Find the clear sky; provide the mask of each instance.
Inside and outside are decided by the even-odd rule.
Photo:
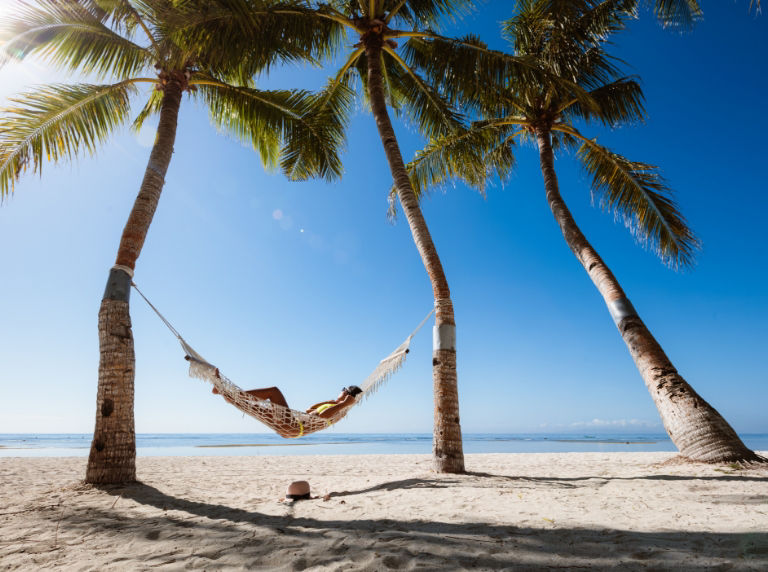
[[[135,272],[138,285],[202,355],[244,388],[278,385],[297,409],[336,395],[341,386],[362,381],[382,357],[397,346],[432,307],[431,288],[403,217],[393,226],[385,217],[391,179],[371,115],[360,107],[351,124],[342,182],[289,183],[278,173],[265,173],[255,153],[211,129],[205,112],[187,98],[182,106],[175,152],[161,201]],[[768,196],[765,176],[768,87],[768,17],[749,15],[747,0],[732,2],[704,1],[705,19],[690,35],[663,30],[647,12],[615,41],[614,51],[642,78],[649,118],[645,124],[614,131],[587,130],[629,158],[659,165],[676,192],[680,207],[704,244],[694,270],[674,273],[635,243],[625,227],[591,205],[587,179],[567,155],[556,161],[562,192],[584,232],[615,273],[642,317],[684,377],[742,433],[767,432],[768,253],[764,235]],[[485,197],[460,185],[432,195],[422,206],[450,283],[456,311],[462,428],[466,432],[661,432],[659,416],[597,291],[566,246],[546,203],[536,151],[523,147],[515,177],[506,185],[495,184]],[[108,271],[114,261],[119,238],[142,178],[154,133],[147,127],[139,136],[123,129],[93,157],[85,156],[73,164],[44,166],[42,177],[25,175],[0,210],[0,432],[91,432],[94,422],[98,356],[96,317]],[[183,351],[136,293],[131,300],[137,359],[135,423],[138,432],[262,432],[266,429],[211,394],[208,384],[187,377]],[[431,432],[432,425],[431,334],[428,327],[414,340],[407,364],[385,387],[331,432]],[[479,33],[492,47],[503,48],[498,22],[511,16],[511,2],[491,0],[475,15],[450,28],[450,34]],[[32,62],[0,69],[0,100],[30,85],[58,78]],[[304,68],[279,69],[260,86],[321,87],[331,70]],[[424,143],[415,131],[399,122],[398,131],[406,160]]]

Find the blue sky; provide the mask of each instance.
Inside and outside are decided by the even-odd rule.
[[[278,385],[296,408],[336,395],[340,386],[359,382],[402,340],[432,307],[431,289],[404,219],[389,225],[385,217],[391,179],[371,116],[360,107],[351,123],[342,182],[289,183],[278,173],[265,173],[255,153],[211,129],[205,112],[185,99],[167,183],[136,271],[135,281],[199,352],[244,388]],[[684,377],[742,433],[767,432],[768,374],[765,367],[768,314],[767,263],[763,220],[768,204],[765,179],[767,74],[768,19],[748,14],[747,2],[704,2],[705,20],[689,35],[663,30],[647,12],[615,41],[614,51],[642,78],[649,118],[645,124],[613,131],[588,130],[626,157],[659,165],[703,245],[695,269],[676,274],[636,244],[625,228],[591,205],[587,180],[568,155],[556,162],[562,193],[582,229],[618,277],[638,311]],[[547,207],[535,149],[522,148],[513,180],[490,187],[486,198],[460,185],[433,194],[422,206],[450,282],[456,312],[462,429],[467,432],[661,431],[658,414],[596,290],[569,251]],[[45,165],[42,176],[25,176],[0,209],[0,432],[89,432],[93,429],[98,360],[96,318],[103,287],[146,164],[154,132],[147,128],[139,136],[123,129],[93,157],[85,156],[73,164]],[[136,294],[132,295],[132,313],[137,356],[136,427],[138,432],[261,432],[265,429],[210,394],[210,386],[189,378],[179,345]],[[331,432],[429,432],[432,426],[431,335],[427,328],[414,341],[406,366],[388,385]],[[451,34],[477,33],[494,47],[503,48],[498,22],[511,15],[507,2],[493,2],[450,29]],[[57,75],[32,62],[0,69],[0,99],[35,83],[57,80]],[[260,85],[320,88],[330,71],[303,67],[277,70]],[[424,143],[414,131],[400,122],[397,130],[406,159]]]

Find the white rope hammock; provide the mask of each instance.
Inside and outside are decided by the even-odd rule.
[[[290,438],[299,437],[322,430],[339,421],[351,410],[352,406],[343,408],[333,416],[325,418],[315,414],[292,409],[266,400],[260,399],[246,392],[221,373],[218,368],[206,360],[188,344],[170,323],[132,282],[134,288],[179,341],[186,354],[185,358],[190,362],[189,376],[210,382],[225,399],[246,414],[253,417],[269,427],[283,437]],[[359,404],[364,396],[370,396],[400,368],[405,361],[412,338],[424,325],[434,312],[434,308],[398,347],[380,362],[373,371],[359,386],[363,391],[355,397],[355,405]]]

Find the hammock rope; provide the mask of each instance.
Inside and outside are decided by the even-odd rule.
[[[133,287],[179,341],[189,363],[189,376],[210,382],[225,399],[244,413],[263,423],[280,435],[287,438],[299,437],[325,429],[344,418],[353,407],[361,402],[363,397],[368,397],[378,390],[404,364],[412,339],[431,317],[435,310],[431,310],[427,315],[404,341],[378,364],[373,371],[359,386],[363,391],[355,397],[355,402],[352,406],[344,408],[333,416],[325,418],[318,415],[288,408],[269,401],[260,399],[246,392],[220,372],[218,368],[209,362],[190,346],[173,326],[139,289],[135,283],[131,282]]]

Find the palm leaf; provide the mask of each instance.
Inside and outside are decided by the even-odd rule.
[[[45,61],[62,68],[96,74],[100,76],[113,75],[121,79],[128,78],[140,70],[151,66],[155,60],[151,52],[116,33],[104,24],[102,15],[88,10],[85,6],[70,1],[58,2],[51,0],[40,0],[39,7],[21,3],[3,22],[0,36],[7,38],[0,52],[0,67],[12,59],[22,59],[30,55],[36,55]]]
[[[588,121],[598,121],[609,126],[616,126],[644,120],[645,116],[644,99],[642,90],[636,78],[632,77],[622,77],[589,92],[591,97],[598,107],[597,111],[591,108],[585,108],[577,101],[562,111],[563,118],[568,122],[578,118]]]
[[[291,180],[304,180],[318,176],[331,180],[341,176],[343,167],[340,156],[344,146],[346,129],[354,100],[354,92],[349,85],[350,76],[346,75],[346,81],[341,82],[331,81],[327,89],[315,94],[307,101],[307,105],[302,111],[301,121],[291,122],[284,138],[285,143],[281,152],[281,169]]]
[[[153,88],[145,105],[133,121],[131,128],[133,131],[138,133],[142,128],[147,119],[157,114],[161,111],[161,106],[163,98],[163,91]]]
[[[150,3],[139,0],[89,0],[89,3],[95,4],[102,13],[105,20],[109,20],[114,27],[131,35],[137,28],[141,27],[148,31],[147,24],[145,20],[147,14],[151,14],[154,9],[163,9],[170,4],[165,0],[160,0]],[[152,39],[152,35],[148,34],[148,40]]]
[[[388,89],[393,107],[398,108],[402,106],[412,121],[416,123],[422,133],[431,138],[443,136],[460,128],[462,117],[446,100],[432,84],[424,79],[409,66],[392,49],[385,49],[382,54],[386,71]]]
[[[210,111],[212,122],[220,129],[251,145],[258,152],[266,168],[275,168],[280,164],[288,176],[298,179],[319,175],[330,180],[341,173],[341,163],[334,144],[338,139],[338,127],[333,124],[333,115],[338,105],[343,107],[345,100],[344,90],[337,90],[335,100],[328,103],[327,112],[314,117],[312,111],[316,111],[318,96],[305,91],[274,90],[270,91],[234,86],[198,74],[192,78],[191,83],[197,86],[199,95],[206,103]],[[280,156],[282,141],[288,142],[282,162]]]
[[[425,148],[417,153],[413,160],[406,165],[415,193],[420,197],[432,188],[442,186],[449,182],[461,180],[483,192],[488,180],[495,170],[500,178],[504,179],[514,167],[515,159],[512,150],[514,146],[514,139],[510,138],[512,128],[507,125],[489,125],[457,130],[446,136],[431,140]]]
[[[689,29],[702,18],[703,14],[701,9],[697,0],[654,0],[654,12],[659,20],[666,26],[679,27]]]
[[[130,82],[123,82],[111,85],[48,85],[10,99],[12,106],[0,111],[0,196],[4,196],[13,190],[14,181],[30,166],[33,172],[41,172],[44,159],[54,162],[64,159],[71,159],[84,150],[93,153],[97,145],[105,140],[111,132],[125,121],[129,113],[129,98],[136,90]]]
[[[565,100],[576,99],[583,107],[597,108],[586,90],[570,78],[564,78],[543,66],[534,55],[512,55],[488,49],[476,36],[467,36],[459,40],[451,40],[437,37],[409,39],[404,48],[404,57],[410,66],[426,74],[431,82],[437,85],[450,102],[463,104],[485,116],[495,116],[501,113],[499,95],[502,91],[511,94],[520,86],[534,86],[540,91],[542,86],[562,94],[560,98]],[[512,104],[515,98],[505,95],[506,106]]]
[[[695,251],[700,244],[681,214],[671,196],[672,192],[654,166],[629,160],[590,140],[582,139],[583,143],[577,154],[585,171],[592,176],[592,191],[599,196],[599,204],[603,209],[613,211],[616,216],[621,218],[640,243],[650,248],[667,264],[674,268],[692,266]]]
[[[403,2],[396,0],[384,0],[384,12],[388,14],[393,10],[397,8],[392,19],[397,26],[412,29],[424,29],[433,27],[446,17],[454,20],[470,13],[477,3],[473,0],[407,0]]]
[[[336,21],[317,16],[325,12],[322,6],[314,10],[301,0],[189,0],[174,5],[176,15],[166,14],[158,28],[167,37],[190,53],[190,58],[198,64],[204,72],[214,73],[220,78],[242,83],[279,61],[284,62],[307,60],[317,63],[319,59],[332,57],[344,38],[343,26]],[[234,75],[221,75],[233,69],[237,70]]]
[[[607,55],[600,47],[609,35],[624,29],[626,20],[635,16],[637,0],[615,0],[593,1],[589,0],[560,2],[530,0],[523,3],[517,15],[503,24],[503,33],[513,45],[516,56],[535,56],[541,65],[560,80],[570,80],[589,90],[609,81],[619,73],[614,61],[619,61]],[[562,86],[554,84],[549,89],[558,88],[553,93],[562,92]]]

